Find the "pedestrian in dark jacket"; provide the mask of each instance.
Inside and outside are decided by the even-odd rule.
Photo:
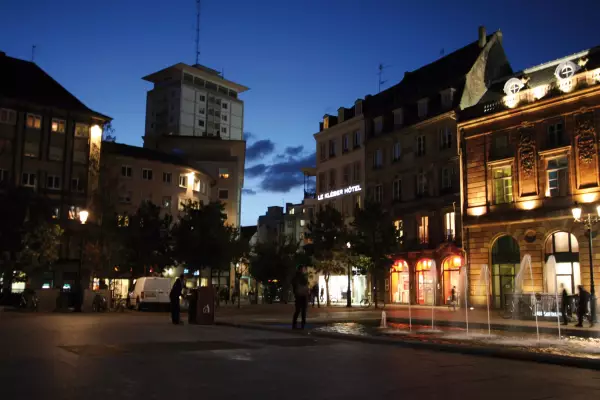
[[[169,295],[170,299],[170,303],[172,322],[173,324],[178,325],[181,323],[180,318],[180,297],[182,293],[183,287],[183,282],[184,276],[182,273],[179,278],[175,282],[173,286]]]
[[[584,289],[583,285],[578,285],[579,293],[579,300],[577,312],[578,318],[578,323],[575,327],[583,327],[583,321],[584,317],[587,312],[588,303],[590,299],[590,293]],[[591,320],[590,322],[590,327],[594,325]]]
[[[311,289],[310,297],[311,299],[312,306],[314,309],[315,304],[318,300],[319,290],[318,284],[315,284]]]
[[[563,320],[562,325],[568,325],[567,310],[569,303],[569,297],[565,286],[561,282],[561,312],[562,318]]]
[[[306,275],[306,266],[300,266],[297,271],[292,283],[295,297],[295,310],[293,318],[292,328],[296,330],[298,317],[301,313],[301,329],[304,329],[306,322],[306,316],[308,301],[309,292],[308,279]]]

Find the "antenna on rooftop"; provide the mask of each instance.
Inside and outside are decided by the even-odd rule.
[[[36,45],[32,45],[31,56],[31,62],[34,62],[35,53]]]
[[[195,53],[195,64],[199,64],[200,48],[200,20],[201,4],[201,0],[196,0],[197,10],[196,31],[196,38],[195,42],[196,46]]]
[[[389,67],[389,65],[384,66],[381,62],[378,67],[378,94],[381,90],[381,86],[387,82],[387,80],[382,80],[383,74],[383,70]]]

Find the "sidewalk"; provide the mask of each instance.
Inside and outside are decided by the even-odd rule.
[[[385,311],[388,322],[395,322],[408,323],[409,315],[414,325],[431,325],[432,308],[427,306],[411,306],[409,314],[409,307],[402,305],[386,305],[384,309],[353,307],[349,309],[344,307],[309,307],[307,317],[309,322],[320,324],[334,322],[356,322],[377,321],[381,319],[382,311]],[[294,310],[294,304],[262,304],[243,306],[239,309],[235,306],[220,307],[216,312],[216,322],[239,323],[270,324],[289,323]],[[493,330],[536,332],[535,320],[522,320],[502,318],[497,310],[490,310],[490,323]],[[458,308],[454,312],[446,306],[433,307],[435,325],[444,326],[466,327],[466,316],[465,309]],[[587,321],[582,328],[576,328],[572,322],[567,326],[561,326],[562,335],[594,337],[600,337],[600,324],[596,324],[593,328],[589,328]],[[487,310],[476,309],[468,311],[469,327],[473,329],[488,329],[488,317]],[[540,333],[555,334],[558,328],[556,319],[550,320],[538,320]]]

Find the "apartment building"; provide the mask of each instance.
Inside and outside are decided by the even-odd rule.
[[[103,126],[112,119],[89,108],[63,87],[35,63],[11,57],[0,51],[0,190],[8,185],[26,187],[47,198],[52,206],[54,217],[65,231],[60,253],[60,260],[53,265],[53,269],[31,279],[32,288],[41,288],[42,284],[54,287],[69,283],[73,284],[77,278],[77,267],[79,263],[82,227],[79,221],[79,210],[90,207],[93,192],[98,188],[99,166]],[[96,215],[90,215],[90,221],[94,221]]]
[[[508,75],[494,81],[486,94],[476,105],[461,112],[458,127],[461,139],[463,178],[462,206],[470,281],[470,300],[475,304],[486,304],[487,300],[495,307],[505,307],[515,293],[538,293],[543,300],[553,296],[557,285],[563,285],[570,294],[576,293],[576,286],[582,284],[589,290],[595,277],[597,285],[600,274],[600,262],[592,263],[600,250],[597,237],[590,238],[581,220],[595,221],[600,203],[598,140],[600,121],[600,50],[596,47]],[[532,279],[515,280],[521,269],[530,266]],[[488,275],[490,284],[488,288],[478,277]]]
[[[365,100],[366,137],[365,170],[368,199],[380,203],[392,213],[401,237],[401,253],[396,255],[396,261],[385,282],[385,291],[392,303],[443,304],[447,302],[454,286],[460,293],[464,286],[460,278],[463,259],[461,227],[459,150],[457,144],[457,111],[475,104],[486,93],[486,86],[491,79],[512,72],[502,46],[502,35],[500,31],[487,36],[484,28],[480,26],[478,40],[412,72],[406,72],[400,83],[374,96],[368,96]]]

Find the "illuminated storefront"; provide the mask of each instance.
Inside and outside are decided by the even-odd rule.
[[[435,297],[435,292],[434,280],[432,274],[432,267],[435,262],[431,259],[422,259],[417,263],[415,272],[416,276],[416,303],[423,305],[432,305]]]
[[[397,260],[392,267],[391,272],[391,303],[399,303],[408,304],[410,301],[410,277],[409,268],[407,262],[403,260]]]
[[[457,292],[460,286],[460,269],[462,265],[462,258],[459,256],[451,256],[446,258],[442,264],[443,273],[442,277],[443,289],[443,299],[445,304],[449,304],[451,296],[452,288],[455,287]]]
[[[332,304],[346,304],[348,279],[347,275],[333,275],[329,277],[329,295]],[[367,279],[365,275],[353,275],[351,282],[351,290],[352,304],[359,304],[365,296],[367,288]],[[324,295],[321,299],[322,302],[326,302],[327,298],[325,279],[324,275],[319,275],[319,291],[324,293]]]
[[[555,293],[555,284],[558,284],[558,292],[561,293],[561,285],[563,285],[569,294],[575,294],[577,286],[581,284],[581,276],[579,258],[579,246],[576,237],[571,233],[558,231],[548,237],[545,248],[545,261],[547,262],[549,257],[554,255],[556,263],[556,273],[553,269],[549,269],[545,265],[544,274],[547,293]]]

